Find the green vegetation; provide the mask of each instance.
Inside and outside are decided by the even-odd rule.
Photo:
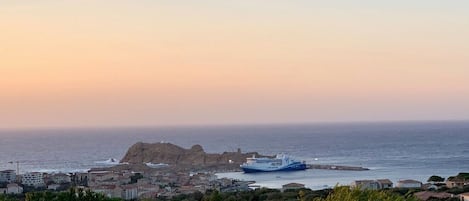
[[[358,188],[351,189],[345,186],[343,187],[336,187],[333,189],[327,189],[314,191],[309,189],[289,190],[282,192],[280,190],[263,188],[252,191],[233,192],[227,193],[216,191],[209,191],[204,194],[200,192],[196,192],[191,194],[179,195],[169,198],[158,197],[156,201],[417,201],[413,195],[414,191],[410,190],[361,190]],[[47,191],[39,192],[30,192],[26,194],[24,199],[2,195],[0,195],[0,201],[17,201],[21,200],[28,201],[122,201],[121,199],[113,198],[108,198],[101,194],[88,191],[70,189],[69,191],[61,192],[51,192]],[[154,199],[143,199],[143,201],[155,201]]]
[[[333,192],[325,199],[321,198],[315,199],[312,201],[417,201],[417,199],[410,194],[404,196],[388,191],[365,190],[361,190],[358,188],[351,189],[348,187],[336,187]]]
[[[386,190],[381,191],[373,190],[350,189],[349,187],[337,187],[332,190],[331,189],[315,191],[308,189],[292,190],[283,192],[273,189],[258,189],[254,191],[227,193],[223,193],[216,191],[208,192],[204,195],[201,193],[197,193],[177,196],[170,199],[158,198],[158,201],[417,201],[417,199],[412,196],[412,193],[406,193],[406,195],[401,195],[392,191]]]
[[[73,188],[66,192],[51,192],[47,191],[39,192],[32,192],[26,193],[25,201],[121,201],[121,199],[113,198],[109,198],[105,196],[102,194],[96,193],[89,191],[84,191],[80,189],[76,192]]]
[[[216,191],[209,191],[204,194],[198,192],[191,194],[184,195],[180,195],[170,198],[158,198],[157,201],[296,201],[300,199],[300,195],[303,200],[312,200],[315,198],[323,197],[327,197],[332,190],[329,189],[325,190],[313,191],[309,189],[294,190],[290,190],[283,192],[279,190],[275,189],[260,188],[253,191],[249,191],[233,192],[227,193]]]
[[[455,177],[460,178],[467,180],[469,180],[469,173],[466,173],[462,172],[460,173]]]
[[[435,175],[434,175],[430,177],[429,178],[427,181],[428,182],[444,182],[445,180],[445,178]]]
[[[16,201],[19,199],[15,199],[17,198],[11,196],[5,195],[0,194],[0,201]]]

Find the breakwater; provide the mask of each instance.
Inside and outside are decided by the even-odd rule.
[[[307,164],[307,168],[310,169],[317,169],[334,170],[351,171],[366,171],[370,169],[362,167],[354,166],[341,166],[337,165],[313,164]]]

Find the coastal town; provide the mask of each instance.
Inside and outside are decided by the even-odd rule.
[[[87,172],[65,173],[54,173],[32,172],[17,175],[15,170],[4,170],[0,171],[0,194],[21,195],[28,192],[41,191],[66,191],[70,188],[89,190],[93,192],[103,194],[108,197],[113,198],[120,198],[124,200],[153,199],[160,197],[170,198],[177,195],[216,190],[220,192],[230,192],[249,191],[259,186],[253,185],[254,181],[241,181],[225,178],[218,178],[214,173],[208,172],[203,172],[191,173],[183,171],[174,171],[169,168],[162,168],[157,170],[137,172],[125,170],[116,171],[95,169],[90,170]],[[420,200],[425,201],[436,198],[443,200],[454,198],[463,201],[469,200],[469,193],[463,191],[468,190],[469,182],[469,173],[459,173],[461,174],[445,179],[439,178],[431,180],[431,178],[425,183],[421,181],[407,179],[394,182],[388,179],[364,180],[358,180],[354,181],[350,184],[350,188],[358,188],[363,190],[402,189],[412,189],[415,191],[414,196]],[[287,183],[282,186],[281,191],[300,189],[304,189],[306,185],[298,183]],[[449,192],[462,192],[458,194]]]
[[[85,172],[63,173],[26,172],[18,175],[16,170],[0,170],[0,194],[21,196],[29,192],[48,191],[55,192],[66,191],[71,188],[98,193],[110,198],[119,198],[123,200],[138,200],[145,199],[150,200],[160,198],[169,198],[180,195],[192,194],[198,192],[204,193],[209,191],[226,192],[237,192],[250,191],[260,187],[253,181],[243,181],[226,178],[219,178],[214,174],[219,171],[233,170],[233,166],[239,165],[232,161],[218,162],[219,166],[213,164],[207,165],[207,158],[204,162],[193,166],[189,164],[196,164],[200,160],[187,153],[197,152],[200,157],[203,150],[198,144],[187,151],[170,144],[159,144],[147,145],[139,143],[130,148],[124,159],[133,163],[124,163],[106,168],[93,168]],[[388,179],[364,180],[355,180],[348,186],[353,189],[368,190],[399,189],[412,189],[412,194],[421,201],[434,200],[454,200],[469,201],[469,173],[460,173],[447,179],[437,176],[432,176],[426,181],[420,181],[409,179],[404,179],[397,181],[392,181]],[[192,160],[186,163],[182,161],[167,164],[137,163],[140,157],[149,157],[132,151],[136,146],[140,150],[152,151],[159,150],[150,157],[159,157],[165,160],[147,160],[154,162],[169,162],[173,160],[167,155],[162,155],[168,150],[174,155],[176,147],[184,155]],[[306,189],[306,185],[299,183],[285,183],[280,190],[284,191]],[[237,153],[225,153],[221,155],[243,155],[239,149]],[[348,169],[338,168],[330,168],[331,171],[345,171]],[[185,157],[176,154],[177,161]],[[212,153],[211,157],[216,157]],[[135,156],[130,158],[129,155]]]

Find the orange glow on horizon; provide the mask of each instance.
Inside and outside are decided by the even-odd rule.
[[[22,3],[8,0],[0,5],[0,112],[0,127],[62,125],[140,125],[257,122],[285,122],[418,119],[469,119],[469,107],[466,103],[469,99],[469,27],[467,23],[467,13],[463,6],[437,8],[430,1],[415,9],[400,2],[385,6],[371,2],[359,8],[352,5],[301,1],[295,2],[272,1],[226,2],[203,0],[201,4],[168,2],[87,1],[83,4],[50,1]]]

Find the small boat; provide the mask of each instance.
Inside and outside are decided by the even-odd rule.
[[[285,171],[292,171],[305,170],[307,167],[305,161],[298,161],[294,159],[287,155],[279,154],[274,158],[257,158],[254,156],[251,158],[247,158],[247,162],[240,165],[240,166],[245,173],[262,172]]]
[[[104,161],[100,161],[94,162],[98,164],[111,165],[115,165],[119,164],[119,161],[118,160],[113,158],[109,158],[109,159]]]
[[[169,166],[168,164],[163,163],[159,163],[155,164],[150,162],[145,163],[146,166],[153,168],[159,168]]]

